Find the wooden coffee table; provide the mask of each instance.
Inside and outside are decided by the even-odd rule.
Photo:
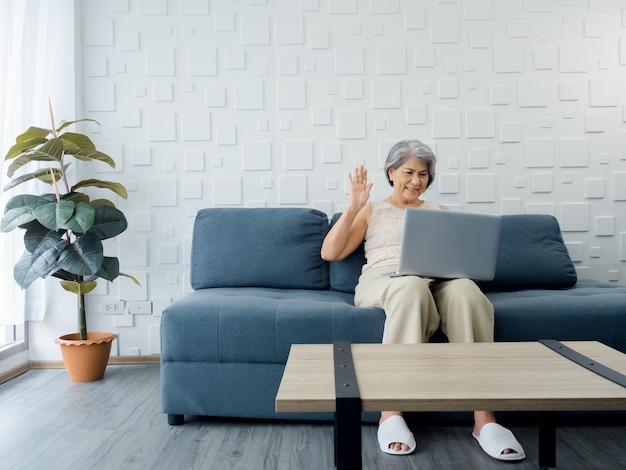
[[[480,410],[509,411],[539,411],[539,467],[556,469],[556,411],[575,410],[626,410],[626,355],[598,342],[560,342],[549,340],[542,342],[507,342],[460,344],[447,343],[407,345],[351,344],[347,342],[319,345],[293,345],[286,366],[276,399],[276,411],[281,412],[335,412],[335,463],[337,468],[361,468],[361,411],[401,410],[406,411],[463,411]]]

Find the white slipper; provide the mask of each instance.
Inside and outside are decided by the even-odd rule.
[[[377,436],[380,448],[383,452],[394,455],[404,455],[412,453],[416,447],[416,442],[412,433],[409,429],[402,416],[395,415],[388,418],[379,425]],[[409,450],[394,450],[389,447],[391,443],[401,443],[406,444],[409,448]]]
[[[496,423],[488,423],[483,426],[480,432],[480,437],[473,433],[471,434],[478,442],[484,451],[491,457],[499,460],[510,461],[516,461],[525,459],[525,454],[521,445],[510,430]],[[505,449],[513,449],[516,453],[503,454]]]

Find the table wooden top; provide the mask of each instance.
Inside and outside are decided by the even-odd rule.
[[[565,358],[539,342],[497,342],[465,344],[435,343],[408,345],[352,344],[352,354],[364,412],[397,409],[405,411],[465,411],[488,409],[496,411],[601,410],[626,409],[626,389]],[[333,344],[317,345],[292,345],[276,400],[276,411],[281,412],[304,411],[335,411]],[[626,355],[598,342],[563,341],[563,344],[595,361],[626,375]]]

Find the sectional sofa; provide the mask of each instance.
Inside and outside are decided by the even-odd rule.
[[[354,343],[375,343],[381,341],[385,315],[381,309],[354,307],[353,290],[364,262],[362,247],[342,262],[327,263],[320,258],[320,247],[329,227],[340,215],[336,213],[330,223],[326,214],[317,210],[301,208],[211,208],[198,211],[193,231],[190,276],[193,293],[174,302],[163,311],[161,323],[161,387],[162,409],[171,425],[183,424],[185,415],[262,418],[333,419],[331,414],[279,414],[275,412],[275,397],[292,343],[331,343],[335,340],[348,340]],[[503,218],[495,280],[479,284],[495,307],[495,341],[524,341],[542,339],[575,340],[597,340],[626,353],[626,286],[613,283],[578,279],[555,218],[547,215],[508,215]],[[432,341],[446,341],[440,331]]]

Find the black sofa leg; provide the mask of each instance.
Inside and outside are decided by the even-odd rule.
[[[168,424],[172,426],[176,426],[184,424],[184,415],[176,414],[168,414],[167,416]]]

